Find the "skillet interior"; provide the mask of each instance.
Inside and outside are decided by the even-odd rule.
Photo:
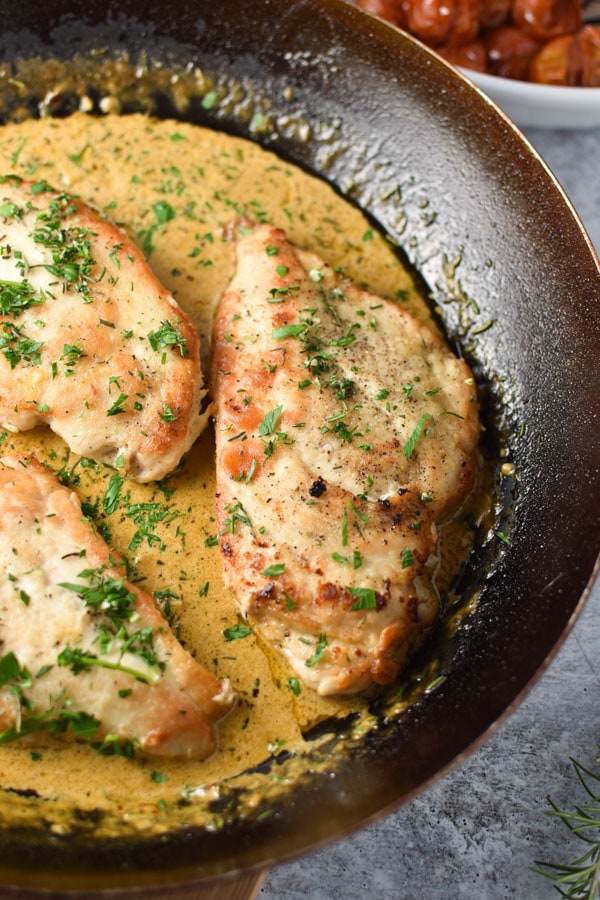
[[[418,44],[338,0],[301,0],[293,5],[267,0],[236,0],[189,4],[171,0],[167,14],[161,3],[47,1],[42,22],[34,0],[1,1],[0,10],[13,31],[0,37],[0,57],[5,60],[36,53],[61,59],[102,46],[109,54],[128,51],[135,62],[140,52],[170,68],[192,62],[244,88],[250,106],[268,113],[269,128],[256,128],[256,118],[236,114],[232,106],[205,110],[199,101],[180,114],[164,93],[155,98],[157,111],[257,138],[286,157],[322,175],[359,204],[399,244],[426,281],[450,334],[468,348],[485,398],[492,453],[507,446],[518,477],[499,488],[498,529],[510,533],[510,546],[495,538],[486,541],[465,574],[463,592],[481,591],[476,611],[458,633],[444,668],[445,681],[400,719],[385,722],[332,767],[332,775],[308,777],[264,818],[259,814],[231,819],[219,832],[181,830],[160,840],[143,839],[100,843],[89,837],[46,838],[43,820],[34,831],[3,830],[0,857],[3,884],[87,888],[125,886],[200,879],[274,861],[326,841],[409,798],[485,736],[543,668],[567,631],[594,569],[600,541],[600,424],[594,414],[600,392],[600,331],[590,326],[600,303],[599,265],[576,217],[546,169],[509,123],[464,81]],[[294,124],[300,122],[311,130],[308,140]]]

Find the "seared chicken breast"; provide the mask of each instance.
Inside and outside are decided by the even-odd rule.
[[[438,614],[438,598],[431,578],[436,562],[439,523],[459,505],[474,484],[479,430],[478,407],[472,373],[434,333],[394,303],[368,293],[310,253],[293,248],[281,229],[261,224],[237,240],[237,272],[217,311],[212,352],[212,390],[216,405],[217,505],[220,546],[226,578],[242,613],[268,643],[287,660],[295,676],[322,694],[350,693],[391,682]]]
[[[123,562],[106,544],[83,515],[78,498],[36,460],[11,455],[0,460],[0,556],[2,571],[0,596],[0,744],[27,736],[47,741],[49,734],[93,743],[122,753],[139,748],[144,754],[205,758],[215,749],[215,723],[231,709],[235,698],[228,681],[221,681],[198,664],[178,642],[151,596],[127,579]]]
[[[207,418],[200,412],[204,392],[199,357],[199,339],[191,321],[154,276],[138,248],[120,230],[81,201],[51,189],[45,182],[29,183],[8,175],[0,183],[0,425],[11,431],[22,431],[46,422],[76,453],[116,467],[142,482],[160,479],[173,469],[198,436]]]

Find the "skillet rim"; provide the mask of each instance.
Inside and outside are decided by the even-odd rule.
[[[589,284],[597,290],[600,299],[600,274],[598,260],[583,227],[564,193],[543,162],[506,118],[461,76],[450,72],[448,67],[420,45],[381,22],[373,20],[366,14],[338,0],[302,0],[292,12],[287,14],[283,27],[290,32],[294,23],[304,22],[304,38],[307,34],[307,22],[317,10],[326,9],[328,18],[335,20],[338,29],[346,28],[344,35],[346,39],[354,27],[354,42],[358,45],[351,48],[357,60],[364,58],[368,42],[377,42],[385,61],[399,52],[401,60],[408,60],[412,66],[418,64],[417,70],[421,76],[427,71],[432,80],[432,84],[437,87],[450,77],[453,93],[453,101],[467,118],[467,123],[463,122],[457,126],[457,145],[464,148],[466,144],[467,127],[476,124],[488,124],[494,133],[501,136],[520,157],[520,163],[540,183],[552,188],[550,199],[544,198],[546,207],[562,214],[557,217],[563,222],[569,223],[569,235],[574,255],[578,261],[585,260],[586,277]],[[483,731],[474,727],[471,740],[463,746],[460,752],[421,778],[417,784],[389,803],[363,815],[360,820],[346,826],[345,833],[389,811],[427,787],[438,777],[442,776],[489,736],[520,702],[543,672],[569,632],[589,593],[591,582],[598,570],[597,562],[593,562],[589,580],[581,570],[577,575],[581,589],[567,599],[561,597],[560,622],[553,622],[554,638],[537,664],[532,675],[512,697],[509,704],[495,703],[503,708]],[[430,274],[428,280],[437,290],[437,298],[443,295],[442,285],[436,284],[440,272],[431,265],[431,259],[440,256],[431,252],[432,241],[413,213],[411,238],[416,241],[412,260],[425,272]],[[535,435],[525,442],[519,452],[521,458],[534,451],[546,459]],[[333,167],[324,173],[333,181],[342,182],[347,162],[334,161]],[[270,0],[255,0],[247,5],[252,7],[252,15],[258,15],[258,11],[274,11],[278,5]],[[289,142],[281,141],[273,143],[269,140],[266,144],[272,149],[281,149],[284,156],[304,149],[291,146]],[[370,213],[379,224],[387,224],[380,204],[375,204]],[[288,856],[294,852],[299,853],[314,849],[331,839],[332,834],[307,847],[287,851]],[[506,571],[507,561],[506,555],[499,563],[499,572],[505,583],[511,583]],[[431,739],[439,739],[430,713],[427,717],[428,735]],[[447,688],[434,698],[437,710],[447,701]],[[106,5],[108,10],[126,7],[137,7],[137,3],[117,4],[112,2]],[[497,633],[498,624],[489,613],[486,624]],[[497,358],[498,350],[490,345],[489,341],[483,341],[493,358]],[[326,73],[321,71],[318,75],[324,79],[323,87],[331,91],[331,81],[325,78]],[[78,4],[50,3],[52,9],[71,7]],[[457,325],[450,314],[448,322],[450,332],[456,331]],[[565,314],[563,324],[573,326],[572,318]],[[537,545],[529,535],[528,548],[532,551]],[[436,100],[433,108],[438,116],[442,115],[439,104]],[[232,0],[226,0],[222,7],[236,8]],[[524,399],[522,390],[516,397],[511,396],[511,402]],[[575,232],[579,232],[579,251],[575,252],[576,243]],[[262,864],[272,864],[277,857],[272,856]],[[264,66],[266,57],[268,47],[262,50]],[[575,454],[575,448],[571,448],[573,456],[581,458],[583,454]],[[520,559],[520,570],[523,575],[524,561]],[[379,71],[383,68],[382,60],[377,60]],[[342,31],[337,30],[335,39],[339,40]],[[418,191],[413,191],[410,200],[418,196]],[[361,774],[368,780],[364,765]],[[157,15],[157,7],[147,12]],[[302,165],[307,163],[303,156],[299,161]],[[429,102],[433,103],[432,94],[428,93]],[[486,377],[486,369],[482,367],[484,381]],[[570,260],[570,268],[573,269],[574,260]],[[354,194],[353,200],[363,199]],[[224,124],[216,119],[214,125]],[[532,385],[537,385],[536,379],[532,378]],[[551,432],[554,439],[558,436],[556,432]],[[156,876],[157,872],[151,872],[149,877]],[[381,796],[381,786],[377,785],[377,789]],[[465,691],[464,676],[461,683]],[[231,53],[231,47],[227,47],[227,53]],[[524,189],[519,179],[520,190]],[[385,761],[390,751],[386,750]],[[595,283],[592,276],[595,270]],[[547,599],[546,607],[551,605]]]

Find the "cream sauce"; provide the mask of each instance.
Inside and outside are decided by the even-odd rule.
[[[363,715],[363,727],[369,727],[365,700],[322,699],[305,689],[296,697],[280,664],[251,636],[226,642],[223,632],[238,622],[233,600],[223,588],[214,514],[214,448],[211,430],[200,438],[178,471],[159,485],[124,484],[118,509],[106,515],[102,504],[112,470],[72,458],[59,438],[41,429],[21,435],[4,435],[4,447],[33,453],[62,472],[83,500],[96,508],[96,521],[107,531],[109,542],[129,559],[147,591],[169,596],[180,638],[202,664],[231,681],[241,700],[219,729],[219,750],[207,761],[150,760],[103,757],[87,746],[16,743],[0,747],[0,787],[34,791],[57,802],[52,813],[58,830],[69,826],[61,823],[60,805],[107,811],[133,828],[169,828],[171,808],[181,796],[207,799],[215,795],[215,783],[232,778],[284,749],[302,753],[304,731],[324,719],[358,709]],[[0,174],[16,173],[30,180],[46,179],[52,186],[81,196],[123,227],[146,252],[152,269],[194,321],[202,338],[205,364],[215,307],[233,272],[233,245],[227,238],[227,226],[236,215],[283,225],[293,243],[315,251],[375,292],[399,301],[422,319],[431,322],[430,313],[411,276],[388,243],[359,212],[324,183],[247,141],[180,122],[152,120],[142,115],[96,118],[78,114],[66,119],[30,120],[0,128]],[[471,532],[454,525],[452,538],[444,542],[440,580],[442,591],[468,552]],[[209,822],[210,816],[200,803],[194,815],[186,810],[186,821]],[[137,521],[131,516],[134,503],[157,504]],[[472,503],[481,508],[481,494]]]

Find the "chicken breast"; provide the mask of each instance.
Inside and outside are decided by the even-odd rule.
[[[199,357],[199,339],[191,321],[155,277],[138,249],[119,228],[80,201],[51,189],[45,182],[29,183],[8,175],[0,184],[0,425],[11,431],[23,431],[45,422],[78,454],[116,467],[142,482],[160,479],[171,471],[199,434],[208,418],[201,411],[204,392]]]
[[[47,741],[48,734],[89,741],[117,752],[131,752],[138,747],[144,754],[205,758],[215,749],[215,723],[229,711],[235,699],[228,681],[221,681],[198,664],[177,641],[151,596],[127,580],[123,563],[103,541],[83,514],[78,498],[36,460],[10,456],[0,460],[0,557],[3,575],[0,592],[0,744],[29,735]]]
[[[212,389],[216,404],[217,504],[220,546],[226,578],[243,613],[261,636],[287,660],[295,676],[322,694],[349,693],[392,681],[438,614],[438,598],[431,578],[436,562],[439,522],[458,506],[474,484],[479,430],[478,407],[473,378],[466,364],[452,355],[439,337],[395,304],[366,292],[312,254],[292,248],[281,229],[262,224],[238,239],[236,275],[219,306],[213,339]]]

